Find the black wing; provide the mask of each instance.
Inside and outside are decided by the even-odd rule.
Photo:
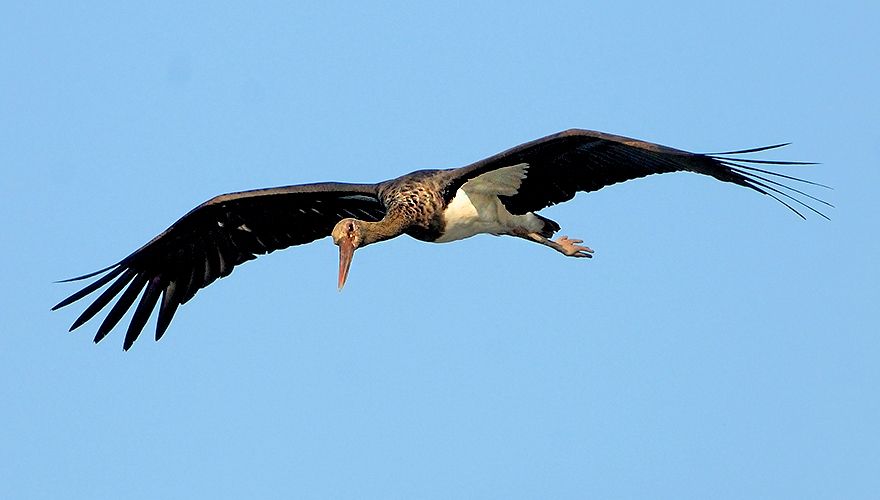
[[[92,283],[54,306],[53,311],[77,301],[110,283],[109,287],[98,296],[72,324],[71,331],[80,326],[119,296],[98,330],[94,340],[98,342],[108,334],[143,291],[128,328],[123,347],[126,351],[141,333],[161,294],[162,298],[156,328],[156,341],[164,334],[178,306],[190,300],[198,290],[231,273],[234,267],[260,255],[291,246],[308,243],[328,235],[339,220],[349,217],[370,221],[380,220],[385,215],[385,207],[377,197],[375,185],[320,183],[240,192],[218,196],[198,206],[144,246],[112,266],[90,274],[64,281],[75,281],[102,275]]]
[[[481,174],[500,168],[523,163],[529,164],[528,173],[516,195],[499,197],[512,214],[524,214],[572,199],[578,191],[594,191],[613,184],[654,174],[681,171],[695,172],[750,188],[772,197],[799,215],[803,216],[791,203],[804,207],[826,218],[826,216],[797,197],[804,197],[827,206],[831,205],[808,194],[767,177],[772,176],[780,180],[785,179],[826,187],[809,181],[742,164],[803,165],[812,163],[754,160],[727,156],[769,150],[786,144],[715,154],[697,154],[625,137],[594,131],[572,129],[527,143],[465,167],[450,171],[452,179],[445,192],[446,198],[451,199],[464,182]]]

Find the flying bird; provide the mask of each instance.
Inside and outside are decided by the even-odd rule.
[[[260,255],[330,236],[339,249],[338,288],[344,287],[355,250],[405,234],[426,242],[450,242],[483,233],[513,236],[547,246],[567,257],[588,258],[594,252],[579,239],[563,237],[551,239],[561,226],[536,211],[572,199],[576,193],[595,191],[609,185],[658,173],[685,171],[711,176],[721,181],[737,184],[774,198],[801,217],[803,208],[825,217],[804,198],[829,206],[826,202],[782,182],[789,180],[825,187],[819,184],[769,170],[769,165],[806,165],[812,163],[745,159],[742,155],[778,148],[787,144],[709,154],[698,154],[612,134],[586,130],[572,129],[529,142],[461,168],[416,171],[378,184],[318,183],[253,190],[219,195],[198,206],[140,248],[110,267],[63,282],[97,279],[53,307],[53,311],[73,303],[107,286],[73,323],[69,330],[77,329],[116,299],[99,328],[93,341],[101,342],[139,298],[125,335],[123,350],[128,350],[137,339],[158,303],[155,340],[162,338],[179,306],[189,301],[201,289],[230,274],[235,267]]]

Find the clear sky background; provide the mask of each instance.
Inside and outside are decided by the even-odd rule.
[[[152,2],[6,2],[0,9],[0,211],[3,217],[0,359],[0,498],[880,498],[880,371],[878,197],[880,142],[880,8],[876,2],[380,2],[240,2],[235,5]],[[520,240],[485,236],[446,245],[430,245],[403,237],[357,253],[346,291],[336,292],[337,250],[328,239],[261,258],[211,286],[182,308],[161,343],[146,334],[125,354],[119,328],[97,347],[91,342],[97,320],[71,335],[65,332],[84,305],[48,311],[77,286],[52,282],[114,263],[210,196],[229,191],[326,180],[378,182],[420,168],[460,166],[537,137],[573,127],[599,129],[694,151],[730,150],[790,141],[794,144],[763,158],[819,161],[822,165],[785,170],[835,187],[809,190],[835,204],[830,222],[809,214],[805,222],[768,197],[691,173],[656,176],[608,188],[544,212],[597,251],[593,260],[573,260]]]

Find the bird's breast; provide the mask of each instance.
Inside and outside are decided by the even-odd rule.
[[[420,178],[400,180],[392,184],[382,192],[383,201],[388,208],[388,214],[406,221],[406,227],[405,233],[415,238],[425,241],[434,241],[442,232],[442,224],[440,217],[443,207],[443,199],[433,185]]]

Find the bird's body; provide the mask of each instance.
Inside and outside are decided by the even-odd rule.
[[[543,222],[532,214],[512,215],[499,200],[500,195],[514,196],[522,181],[526,177],[527,165],[521,164],[488,172],[468,181],[456,190],[452,196],[444,195],[445,190],[455,179],[452,170],[423,170],[381,183],[377,189],[379,198],[386,208],[386,220],[403,221],[402,232],[422,241],[440,243],[454,241],[485,233],[499,235],[521,227],[536,231],[543,227]]]
[[[561,227],[536,211],[573,198],[578,191],[594,191],[608,185],[656,173],[690,171],[737,184],[771,196],[801,215],[785,198],[823,215],[791,194],[826,203],[763,175],[806,182],[794,177],[742,164],[747,163],[790,165],[804,163],[752,160],[725,156],[767,150],[776,146],[709,155],[692,153],[629,138],[587,130],[570,130],[524,144],[473,164],[455,169],[419,171],[377,184],[318,183],[240,192],[218,196],[195,208],[162,233],[115,265],[70,281],[103,275],[53,308],[63,307],[108,286],[72,324],[73,331],[119,296],[99,328],[94,341],[102,340],[140,296],[123,344],[127,350],[137,338],[161,296],[155,339],[162,337],[179,305],[189,301],[198,290],[229,274],[234,267],[261,254],[331,236],[340,249],[339,288],[344,285],[355,249],[404,234],[428,242],[449,242],[480,234],[509,235],[540,243],[570,257],[591,257],[592,250],[569,238],[549,239]]]

